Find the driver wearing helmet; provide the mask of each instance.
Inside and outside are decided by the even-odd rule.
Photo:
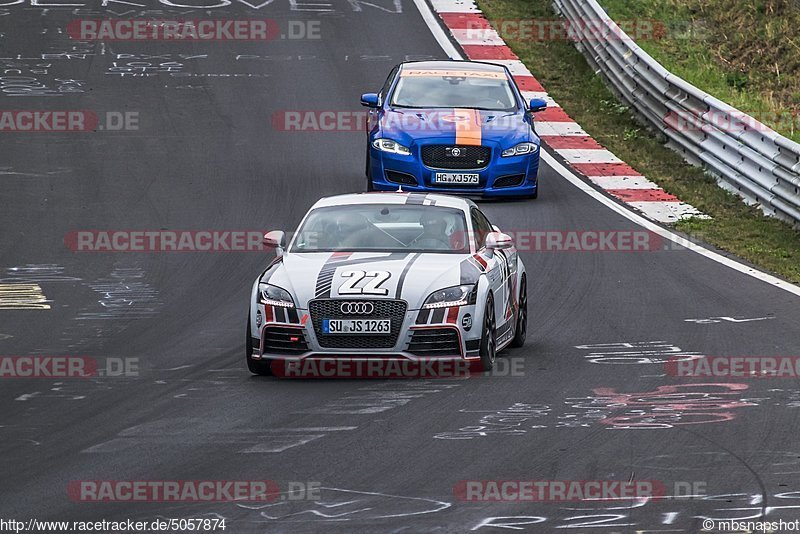
[[[447,222],[441,213],[437,210],[425,210],[422,214],[420,220],[420,224],[423,228],[423,232],[412,241],[412,244],[421,249],[430,250],[451,250],[451,245],[450,240],[446,232],[447,228]]]

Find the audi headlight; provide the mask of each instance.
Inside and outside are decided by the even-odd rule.
[[[372,144],[374,148],[381,150],[381,151],[393,153],[401,155],[411,155],[410,149],[390,139],[379,138],[374,140]]]
[[[279,287],[267,284],[260,284],[261,303],[267,305],[291,308],[295,306],[292,298],[289,292]]]
[[[524,142],[517,145],[511,148],[504,150],[501,155],[503,157],[508,157],[533,153],[540,148],[536,144],[528,142]]]
[[[431,309],[467,305],[469,302],[469,297],[474,287],[473,285],[463,285],[446,288],[436,291],[430,294],[422,307],[426,309]]]

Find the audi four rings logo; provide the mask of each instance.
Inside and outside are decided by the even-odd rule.
[[[374,304],[367,302],[344,302],[340,305],[340,309],[343,314],[368,315],[373,313],[374,309]]]

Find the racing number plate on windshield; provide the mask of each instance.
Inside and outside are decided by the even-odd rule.
[[[479,174],[472,174],[450,173],[437,172],[435,175],[435,183],[458,184],[468,184],[473,185],[479,183]]]
[[[326,319],[322,321],[322,330],[324,334],[346,334],[367,335],[371,334],[384,335],[391,333],[391,319],[350,319],[346,320],[330,319]]]

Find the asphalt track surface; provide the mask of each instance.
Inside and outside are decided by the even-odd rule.
[[[333,1],[324,12],[292,10],[290,2],[278,0],[257,10],[240,3],[207,11],[147,5],[173,17],[262,17],[320,21],[321,39],[257,42],[77,44],[57,29],[80,17],[142,18],[145,8],[96,2],[88,15],[65,8],[13,5],[0,12],[4,68],[45,69],[34,75],[60,96],[0,96],[2,109],[82,109],[138,112],[139,130],[77,133],[3,133],[0,137],[0,276],[4,284],[37,283],[50,303],[50,310],[0,309],[0,355],[56,354],[139,359],[139,376],[80,379],[4,379],[0,385],[0,518],[74,520],[226,517],[228,532],[441,532],[524,530],[530,532],[700,532],[702,518],[732,519],[750,517],[791,520],[800,517],[800,447],[796,441],[800,396],[797,379],[712,378],[703,380],[665,376],[666,347],[643,349],[586,349],[589,344],[655,342],[697,355],[791,356],[800,354],[799,298],[684,249],[643,252],[522,252],[529,273],[530,331],[526,347],[504,352],[505,361],[523,371],[462,380],[282,380],[250,376],[244,367],[242,336],[251,281],[270,258],[262,253],[80,253],[64,247],[67,232],[90,229],[292,229],[317,197],[363,189],[363,134],[359,132],[281,132],[272,127],[272,113],[285,109],[358,110],[359,93],[379,88],[391,66],[404,59],[446,57],[409,0]],[[75,502],[66,493],[70,480],[253,480],[272,479],[284,490],[290,482],[311,481],[323,487],[321,499],[263,504],[209,503]],[[493,222],[509,230],[637,230],[636,224],[581,192],[544,165],[538,201],[482,203]],[[691,487],[706,496],[632,501],[544,502],[463,502],[453,491],[460,480],[657,480],[673,495]],[[181,64],[180,69],[148,76],[119,76],[128,61]],[[686,322],[709,317],[764,318],[756,321]],[[75,47],[85,56],[63,56]]]

